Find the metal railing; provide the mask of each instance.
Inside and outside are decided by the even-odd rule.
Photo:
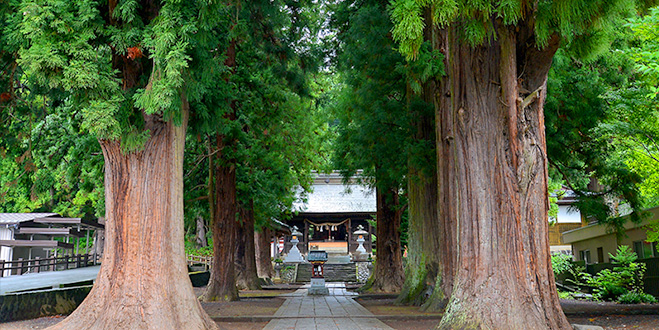
[[[78,254],[76,255],[66,255],[57,257],[47,258],[24,259],[20,258],[14,261],[10,261],[0,260],[0,277],[3,277],[6,270],[12,271],[17,270],[16,275],[21,275],[31,273],[38,273],[44,271],[51,271],[72,269],[96,265],[100,262],[100,255],[94,254]]]

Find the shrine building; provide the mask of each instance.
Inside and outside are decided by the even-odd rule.
[[[374,220],[376,212],[376,201],[375,190],[357,183],[358,176],[351,178],[349,185],[344,185],[342,176],[337,171],[330,174],[317,173],[313,183],[313,191],[309,193],[305,201],[300,198],[294,205],[294,210],[298,213],[286,222],[291,227],[296,226],[303,235],[299,239],[298,248],[303,255],[307,255],[309,250],[320,250],[327,251],[329,255],[328,263],[341,263],[350,261],[350,257],[358,247],[357,236],[352,234],[361,226],[370,234],[364,236],[365,241],[364,246],[370,255],[372,248],[371,234],[374,234],[374,229],[367,220]],[[290,236],[285,240],[284,253],[288,253],[291,247]]]

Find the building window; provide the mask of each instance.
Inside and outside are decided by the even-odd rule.
[[[656,257],[659,256],[659,253],[657,253],[657,243],[653,241],[653,243],[645,241],[634,241],[633,244],[634,251],[637,255],[639,259]]]
[[[604,261],[604,256],[603,249],[602,247],[598,247],[597,250],[597,262],[599,263],[603,263]]]
[[[590,264],[591,262],[590,250],[581,250],[580,253],[580,259],[586,263],[586,264]]]

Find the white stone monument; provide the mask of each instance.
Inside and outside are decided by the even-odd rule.
[[[367,258],[367,252],[363,244],[365,242],[364,235],[367,235],[368,233],[369,232],[365,231],[362,225],[358,225],[357,230],[353,234],[358,236],[357,241],[359,245],[355,252],[353,256],[353,261],[365,261]]]
[[[305,261],[300,252],[297,246],[299,242],[298,237],[302,235],[302,234],[295,225],[293,228],[291,242],[293,245],[286,257],[285,256],[284,262],[287,263],[298,263],[305,262]]]

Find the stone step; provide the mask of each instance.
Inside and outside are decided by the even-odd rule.
[[[342,264],[325,264],[324,269],[324,273],[326,282],[357,282],[356,265],[353,263],[346,263]],[[296,282],[310,282],[312,273],[312,265],[307,263],[301,263],[297,265]]]
[[[297,265],[297,270],[295,280],[295,282],[310,282],[311,277],[312,273],[312,265],[308,263],[301,263]]]
[[[350,256],[343,253],[339,254],[332,253],[328,254],[328,258],[327,263],[330,264],[339,264],[350,263]]]

